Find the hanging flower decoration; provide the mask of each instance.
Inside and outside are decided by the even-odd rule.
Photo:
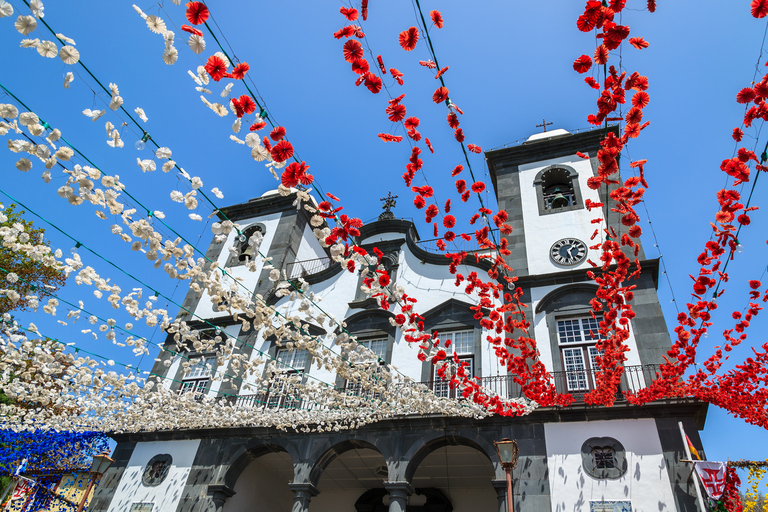
[[[270,153],[273,160],[277,162],[282,162],[292,157],[294,152],[293,147],[290,142],[285,140],[281,140],[275,144],[272,148]]]
[[[429,14],[433,22],[438,29],[444,28],[443,27],[444,21],[442,15],[439,11],[435,10],[431,10]]]
[[[347,62],[352,63],[357,60],[363,58],[364,52],[362,46],[360,42],[354,39],[351,39],[344,43],[343,50],[344,58]]]
[[[432,99],[434,103],[441,103],[447,100],[449,92],[446,87],[438,87],[432,95]]]
[[[211,55],[208,59],[205,65],[205,70],[212,79],[217,82],[224,78],[227,72],[227,65],[222,58],[216,55]]]
[[[207,6],[203,2],[193,1],[186,4],[186,17],[189,22],[194,25],[199,25],[206,22],[210,14]],[[201,33],[196,35],[202,35]]]
[[[400,33],[399,38],[399,43],[402,48],[406,51],[411,51],[415,48],[419,38],[419,30],[415,27],[410,27],[410,28]]]
[[[349,21],[354,21],[358,19],[359,14],[357,10],[358,9],[352,8],[341,7],[340,10],[341,14],[345,16]]]

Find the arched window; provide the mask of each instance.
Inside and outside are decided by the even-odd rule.
[[[259,233],[263,238],[263,228],[259,225],[255,225],[246,229],[238,239],[238,258],[242,263],[247,259],[253,260],[258,252],[258,247],[260,244],[253,243],[251,239],[255,233]]]
[[[254,224],[241,231],[240,235],[235,236],[234,246],[226,266],[230,267],[242,265],[248,260],[253,261],[258,255],[258,249],[266,232],[264,224]]]
[[[537,196],[540,215],[569,211],[584,208],[578,183],[578,174],[571,166],[561,165],[553,165],[545,168],[537,174],[534,182],[537,192]]]

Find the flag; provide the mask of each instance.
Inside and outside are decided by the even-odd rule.
[[[25,498],[28,493],[32,490],[32,486],[30,482],[25,479],[20,479],[17,483],[11,496],[10,500],[13,501]]]
[[[685,435],[685,440],[689,449],[691,456],[697,460],[701,460],[701,457],[700,457],[698,452],[691,442],[686,433]]]
[[[726,481],[726,464],[722,462],[696,461],[694,464],[696,471],[705,487],[708,496],[714,500],[719,500],[723,493]]]
[[[14,476],[18,476],[17,477],[21,475],[21,473],[25,472],[27,468],[27,460],[25,457],[17,468],[14,473]]]

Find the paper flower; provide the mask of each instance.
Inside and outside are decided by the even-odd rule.
[[[403,79],[401,78],[405,75],[395,68],[390,68],[390,74],[394,77],[396,81],[399,85],[403,85],[404,83]]]
[[[223,78],[226,73],[227,66],[222,58],[216,55],[211,55],[208,60],[204,67],[206,71],[214,81],[219,81]]]
[[[175,47],[171,46],[171,47],[165,49],[162,56],[163,62],[168,65],[173,65],[177,61],[178,55],[178,51]]]
[[[10,17],[13,13],[13,8],[11,4],[4,0],[0,0],[0,18],[6,17]]]
[[[28,172],[32,167],[32,163],[29,159],[25,158],[22,158],[15,163],[16,167],[19,171],[24,172]]]
[[[390,134],[384,133],[379,133],[378,136],[382,141],[388,142],[392,141],[393,142],[400,142],[404,139],[403,138],[402,136],[395,136]]]
[[[579,73],[585,73],[591,68],[592,64],[592,59],[586,55],[582,55],[576,59],[573,64],[573,69]]]
[[[440,12],[436,10],[432,10],[429,14],[436,27],[439,29],[443,28],[443,18]]]
[[[143,109],[139,107],[138,107],[134,109],[134,110],[141,120],[146,123],[148,119]]]
[[[407,51],[412,51],[415,47],[418,41],[419,37],[419,30],[415,27],[411,27],[404,31],[399,34],[399,43],[402,48]]]
[[[30,16],[26,16],[20,15],[14,24],[15,28],[19,32],[23,35],[27,35],[35,30],[37,26],[37,22],[34,17]]]
[[[371,92],[375,94],[379,93],[382,87],[382,82],[381,78],[374,74],[369,72],[364,75],[365,79],[365,85]]]
[[[273,160],[277,162],[282,162],[288,159],[292,156],[294,151],[291,143],[285,140],[281,140],[273,147],[270,153]]]
[[[282,126],[278,126],[278,127],[273,128],[270,133],[270,137],[273,141],[277,141],[276,142],[281,140],[285,137],[286,133],[286,129]]]
[[[186,3],[187,10],[186,13],[186,17],[189,22],[194,25],[197,25],[205,23],[209,16],[209,11],[207,7],[204,3],[196,1]]]
[[[340,10],[341,14],[345,16],[349,21],[354,21],[358,19],[358,13],[357,9],[353,8],[351,8],[341,7]]]
[[[59,52],[58,48],[54,42],[50,41],[43,41],[37,46],[37,50],[40,55],[47,58],[53,58],[57,57]]]
[[[438,87],[433,94],[432,99],[434,103],[439,103],[443,102],[448,99],[449,91],[446,87]]]
[[[388,119],[393,122],[399,122],[405,119],[406,113],[406,107],[403,105],[398,103],[398,104],[389,105],[385,111],[388,116]]]
[[[203,32],[195,28],[185,24],[182,24],[180,27],[181,30],[197,36],[203,36]]]
[[[59,51],[59,58],[65,63],[71,65],[76,64],[79,60],[80,55],[78,50],[72,46],[67,45],[62,47]]]
[[[352,63],[358,59],[363,58],[364,52],[361,44],[358,40],[351,39],[344,43],[343,52],[344,58],[347,62]]]
[[[270,152],[263,146],[257,146],[252,149],[251,154],[252,158],[257,162],[261,162],[265,160],[270,156]]]
[[[364,75],[369,72],[369,64],[367,60],[363,58],[353,60],[352,65],[352,71],[359,75]]]
[[[202,53],[205,49],[206,45],[205,41],[201,35],[192,34],[188,40],[188,45],[192,51],[196,54]]]
[[[148,27],[153,33],[161,34],[165,34],[167,32],[167,28],[163,20],[157,16],[153,15],[148,15],[145,20]]]
[[[245,75],[249,70],[250,68],[247,63],[244,62],[237,65],[233,70],[231,74],[232,78],[240,80],[244,79]]]
[[[768,0],[753,0],[751,3],[751,13],[753,17],[758,18],[762,18],[768,15]],[[649,8],[650,11],[650,5]]]

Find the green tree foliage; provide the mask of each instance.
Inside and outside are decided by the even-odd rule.
[[[21,251],[13,251],[13,244],[30,243],[39,246],[49,246],[49,242],[44,237],[44,229],[35,227],[32,221],[25,219],[23,210],[17,211],[14,204],[0,211],[0,241],[0,270],[0,289],[16,291],[19,300],[13,300],[6,294],[0,295],[0,319],[7,321],[7,315],[11,315],[16,311],[23,311],[34,307],[36,301],[41,302],[65,284],[66,276],[63,270],[44,264],[42,254],[31,256]],[[3,393],[0,388],[0,404],[12,404],[21,406]],[[30,369],[28,368],[17,368],[10,379]],[[19,278],[12,283],[7,277],[10,273],[14,274]],[[31,408],[40,404],[26,404]],[[53,343],[49,339],[42,342]]]
[[[44,229],[35,227],[32,221],[23,218],[24,210],[18,211],[13,204],[1,211],[5,218],[0,224],[0,231],[4,228],[12,228],[18,224],[24,227],[25,234],[21,234],[18,239],[4,240],[0,252],[0,268],[8,272],[0,271],[1,288],[15,290],[21,297],[15,302],[5,295],[0,298],[0,315],[29,309],[34,296],[40,301],[54,293],[65,284],[66,276],[62,270],[46,265],[40,260],[23,253],[14,251],[8,244],[28,241],[37,245],[49,245],[44,236]],[[9,272],[16,274],[19,278],[14,284],[5,279]]]

